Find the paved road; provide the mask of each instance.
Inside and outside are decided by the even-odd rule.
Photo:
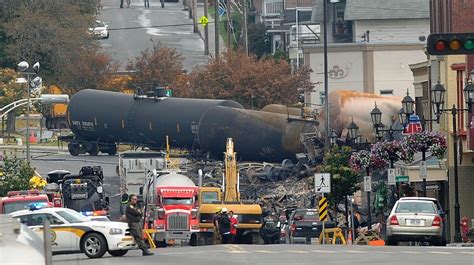
[[[134,58],[147,48],[151,47],[151,39],[155,40],[158,39],[167,47],[174,48],[183,55],[184,59],[183,65],[186,70],[191,71],[194,66],[205,64],[208,60],[208,56],[204,55],[204,44],[198,33],[193,32],[192,20],[189,19],[188,12],[183,10],[182,2],[172,3],[167,1],[165,8],[161,8],[159,0],[150,0],[150,8],[144,8],[143,1],[139,1],[131,0],[131,8],[119,8],[120,0],[102,0],[103,8],[100,18],[109,24],[110,36],[108,40],[100,40],[103,50],[121,63],[122,70],[129,60]],[[139,29],[125,29],[132,27],[144,27]],[[151,26],[163,26],[161,27],[145,28]],[[169,27],[165,25],[183,25]]]
[[[54,256],[54,265],[67,264],[95,264],[99,261],[103,265],[112,264],[116,265],[125,264],[191,264],[195,265],[224,264],[229,265],[234,264],[242,265],[249,264],[253,265],[304,264],[381,264],[385,265],[398,264],[409,265],[413,264],[422,265],[443,264],[458,265],[474,264],[474,248],[408,247],[377,247],[353,246],[286,245],[220,245],[216,246],[196,247],[178,247],[154,250],[156,256],[142,257],[140,251],[132,251],[123,257],[119,258],[107,256],[99,260],[91,260],[82,255]]]

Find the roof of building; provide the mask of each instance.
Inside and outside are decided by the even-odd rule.
[[[344,19],[347,20],[370,20],[393,19],[417,19],[424,18],[428,19],[430,17],[429,10],[429,0],[396,0],[398,1],[390,0],[346,0]],[[312,21],[317,22],[323,22],[323,0],[314,0],[313,5]],[[327,7],[330,11],[330,2]]]
[[[428,18],[430,17],[429,10],[430,0],[399,0],[395,1],[391,0],[347,0],[346,3],[344,18],[346,20],[369,20],[392,19],[415,19]]]

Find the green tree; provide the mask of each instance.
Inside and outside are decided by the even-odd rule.
[[[8,157],[4,157],[4,175],[3,180],[0,180],[0,197],[5,196],[8,191],[19,190],[25,190],[29,189],[29,180],[34,174],[34,169],[30,165],[26,159],[19,158],[15,156],[10,157],[6,156]]]
[[[249,48],[249,52],[255,54],[259,58],[266,54],[271,54],[271,47],[267,33],[267,29],[263,23],[253,23],[248,25],[248,36]]]
[[[340,147],[336,146],[332,148],[331,152],[328,152],[325,156],[324,162],[321,168],[321,172],[330,173],[331,175],[331,192],[329,195],[330,200],[336,205],[340,203],[344,202],[346,195],[352,195],[357,189],[357,183],[358,173],[351,168],[349,164],[349,160],[351,156],[352,148],[345,146]]]

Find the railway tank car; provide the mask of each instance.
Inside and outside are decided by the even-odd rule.
[[[271,112],[248,110],[238,103],[231,100],[222,100],[135,96],[121,93],[95,90],[83,90],[74,95],[69,104],[67,112],[68,121],[74,136],[64,140],[69,142],[68,148],[71,155],[79,155],[87,152],[91,155],[97,155],[99,151],[112,155],[116,153],[117,144],[124,143],[148,147],[152,149],[161,149],[165,147],[165,140],[168,135],[173,147],[192,149],[196,141],[200,144],[199,149],[207,152],[215,158],[220,158],[224,152],[226,139],[231,136],[236,144],[236,151],[240,159],[254,161],[280,162],[285,158],[294,159],[296,154],[304,152],[304,147],[301,141],[301,134],[317,131],[317,122],[304,120],[295,116]]]
[[[164,97],[146,97],[114,92],[87,89],[76,93],[72,98],[68,106],[67,114],[68,122],[74,137],[64,140],[69,141],[68,149],[72,156],[87,152],[92,155],[97,155],[99,151],[108,153],[112,155],[116,153],[116,143],[125,143],[154,148],[160,148],[164,146],[166,136],[171,137],[173,146],[185,148],[191,148],[195,139],[195,133],[192,127],[196,128],[202,115],[207,109],[217,106],[225,106],[235,108],[244,108],[239,103],[229,100],[196,99]]]

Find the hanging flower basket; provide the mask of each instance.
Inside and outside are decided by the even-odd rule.
[[[445,156],[447,148],[447,141],[445,136],[439,132],[435,131],[424,131],[419,133],[407,136],[405,140],[407,144],[416,152],[429,152],[436,156],[437,158],[441,159]]]
[[[413,161],[413,157],[415,152],[415,150],[408,145],[405,141],[401,141],[396,140],[392,141],[388,141],[378,142],[372,145],[371,151],[372,161],[372,168],[383,168],[387,166],[390,161],[394,162],[399,160],[403,160],[405,162],[409,162]]]
[[[365,169],[366,168],[371,166],[371,154],[369,151],[365,150],[361,150],[357,152],[352,154],[350,158],[349,163],[350,167],[355,171],[360,171]]]

